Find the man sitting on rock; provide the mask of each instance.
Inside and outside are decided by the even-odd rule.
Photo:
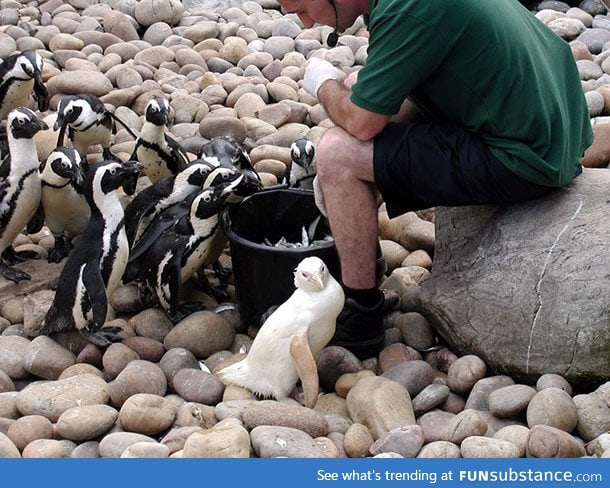
[[[327,130],[317,148],[316,201],[327,213],[341,263],[346,300],[332,344],[343,346],[362,358],[376,355],[384,345],[383,295],[376,286],[375,269],[378,232],[376,191],[381,192],[391,218],[408,211],[440,206],[513,203],[533,199],[569,182],[581,172],[580,159],[592,140],[591,124],[576,65],[569,46],[516,0],[278,0],[287,13],[295,13],[307,28],[321,22],[341,33],[363,15],[369,32],[368,59],[355,80],[323,59],[311,58],[304,74],[303,88],[318,98],[337,127]]]

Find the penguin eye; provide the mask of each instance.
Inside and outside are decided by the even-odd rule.
[[[64,161],[64,162],[61,163],[63,168],[67,169],[69,166],[69,164],[68,163]]]
[[[116,170],[117,172],[116,167],[115,169],[114,167],[109,170],[110,175],[112,176],[116,175]]]
[[[204,202],[209,202],[213,199],[212,198],[211,194],[207,193],[206,193],[203,198]]]

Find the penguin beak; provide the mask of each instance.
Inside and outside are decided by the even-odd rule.
[[[236,179],[227,184],[227,186],[222,190],[221,195],[224,196],[234,192],[235,189],[241,184],[244,179],[244,175],[240,174]]]
[[[142,164],[137,161],[133,160],[131,160],[122,163],[122,170],[125,175],[130,175],[138,173],[142,170],[143,167]]]
[[[297,156],[299,157],[293,157],[292,159],[293,163],[297,164],[299,166],[304,169],[307,169],[306,158],[301,155]]]
[[[35,82],[36,83],[40,85],[43,85],[42,74],[39,70],[35,70],[31,75]]]
[[[54,131],[57,131],[64,126],[64,122],[63,117],[59,112],[57,115],[57,117],[54,123],[53,128]]]
[[[49,128],[49,126],[41,119],[37,119],[35,127],[36,127],[37,131],[44,130],[48,130]]]

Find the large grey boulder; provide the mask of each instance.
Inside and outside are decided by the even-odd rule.
[[[423,311],[441,336],[458,352],[478,355],[497,372],[530,381],[545,373],[558,373],[574,384],[597,384],[610,378],[610,171],[605,169],[588,169],[572,183],[540,199],[522,204],[506,206],[477,206],[436,209],[436,248],[431,278],[422,285]]]

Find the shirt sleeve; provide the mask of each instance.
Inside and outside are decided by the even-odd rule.
[[[442,65],[443,60],[449,55],[450,43],[436,27],[424,18],[425,13],[417,15],[389,10],[378,16],[372,15],[369,25],[369,41],[367,62],[359,72],[357,81],[352,88],[351,101],[358,106],[369,111],[386,115],[392,115],[398,112],[403,102],[413,90]]]

